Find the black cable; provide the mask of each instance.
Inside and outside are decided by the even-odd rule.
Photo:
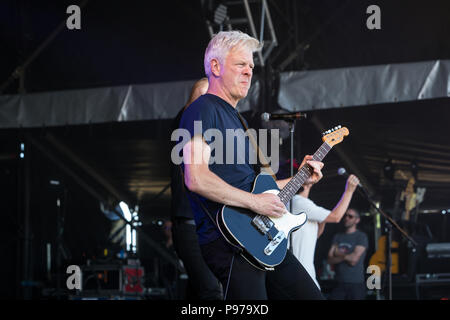
[[[224,297],[223,300],[226,300],[227,295],[229,286],[229,284],[231,277],[232,269],[234,261],[234,258],[236,253],[234,253],[232,257],[232,260],[230,265],[230,269],[227,282],[226,288],[224,293]]]

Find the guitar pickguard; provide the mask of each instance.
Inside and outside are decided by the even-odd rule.
[[[224,206],[217,217],[218,226],[225,238],[232,244],[244,248],[246,252],[250,254],[250,258],[266,268],[271,268],[282,262],[287,252],[287,238],[292,231],[298,228],[306,222],[306,214],[293,215],[286,210],[285,214],[279,218],[274,218],[255,214],[249,210],[235,207]],[[270,175],[261,174],[257,176],[252,193],[268,193],[279,194],[276,183]]]

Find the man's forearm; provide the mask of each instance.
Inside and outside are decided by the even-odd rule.
[[[328,263],[331,264],[338,264],[344,261],[344,256],[336,256],[332,255],[334,256],[328,256]]]
[[[200,172],[195,172],[195,175],[187,166],[185,172],[186,177],[185,181],[188,189],[212,201],[227,205],[246,208],[251,208],[252,194],[234,187],[227,183],[211,171],[207,170]]]
[[[309,198],[309,196],[311,188],[310,186],[306,186],[299,194],[301,196],[307,198]]]
[[[352,266],[356,265],[358,262],[360,258],[360,255],[359,255],[354,252],[353,253],[345,255],[344,257],[344,261]]]
[[[286,185],[292,178],[288,178],[284,179],[276,180],[277,185],[280,190],[284,188]]]
[[[318,223],[318,231],[317,238],[319,238],[323,232],[325,227],[326,222],[325,224],[325,222],[320,222],[322,223]]]
[[[340,222],[340,221],[348,208],[349,205],[351,201],[353,195],[353,191],[346,190],[342,195],[341,199],[333,209],[326,219],[325,221],[328,222],[336,223]]]

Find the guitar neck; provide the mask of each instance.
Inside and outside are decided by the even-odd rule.
[[[311,177],[312,171],[309,166],[305,165],[297,172],[294,176],[279,193],[278,195],[283,203],[286,205],[292,198],[297,192],[304,183],[306,181]],[[318,161],[322,161],[327,154],[331,150],[332,146],[331,148],[325,141],[313,155],[313,160]]]

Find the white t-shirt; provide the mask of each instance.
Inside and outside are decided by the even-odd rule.
[[[316,274],[314,264],[314,256],[318,232],[318,223],[323,222],[327,217],[331,211],[317,205],[309,199],[298,195],[293,196],[293,208],[292,213],[298,213],[303,210],[307,216],[307,222],[301,227],[291,234],[291,241],[290,245],[293,253],[307,271],[320,290],[320,288],[316,278]]]

